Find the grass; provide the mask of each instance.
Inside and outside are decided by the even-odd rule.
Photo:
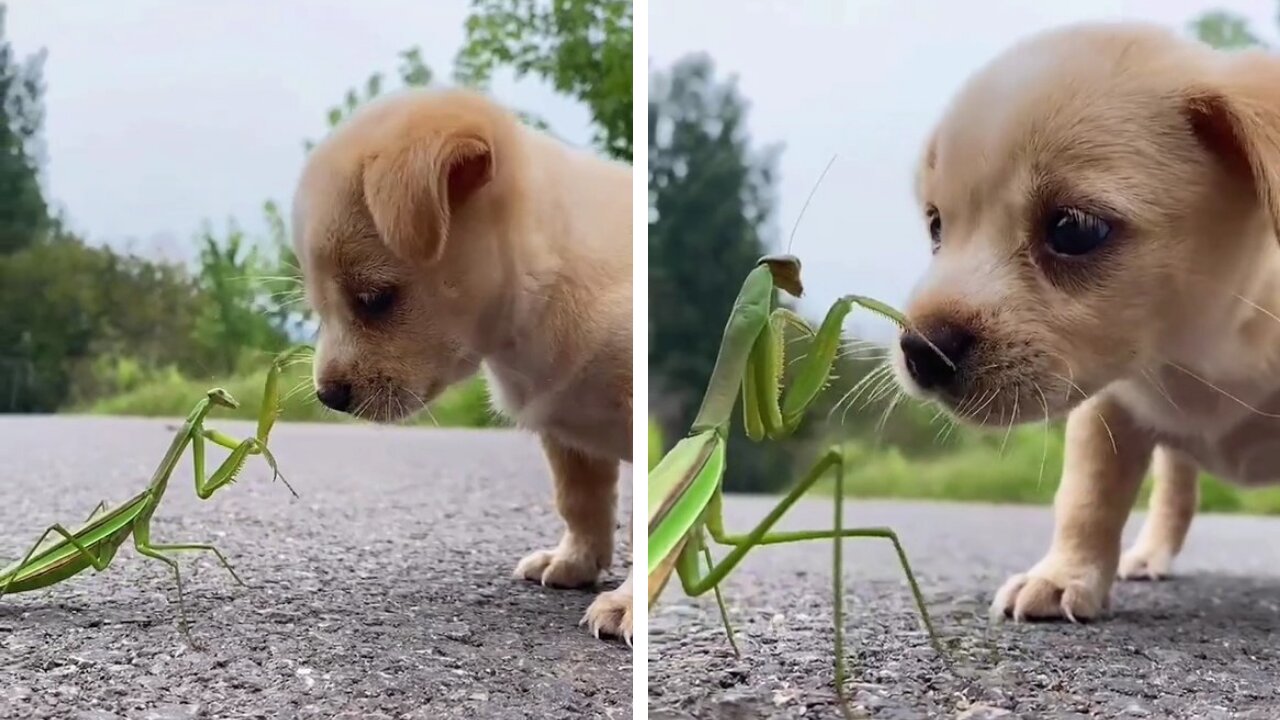
[[[849,443],[845,446],[848,465],[845,482],[846,494],[858,497],[903,498],[1015,504],[1050,504],[1057,487],[1062,465],[1064,441],[1061,429],[1051,430],[1047,437],[1043,428],[1025,427],[1011,433],[1002,451],[1003,435],[969,437],[951,452],[920,459],[907,457],[895,448],[872,448],[863,443]],[[1211,476],[1202,476],[1200,507],[1201,511],[1276,515],[1280,513],[1280,488],[1243,489],[1228,484]],[[1139,505],[1145,506],[1152,484],[1148,477],[1140,494]],[[832,493],[834,480],[825,480],[820,492]]]
[[[196,380],[173,376],[165,376],[130,391],[71,410],[91,414],[160,417],[181,417],[186,415],[197,400],[212,387],[223,387],[242,404],[239,409],[218,411],[221,417],[255,420],[260,409],[267,373],[265,369],[229,378]],[[414,420],[414,424],[453,427],[490,427],[499,424],[489,406],[484,382],[478,378],[450,389],[430,405],[430,415],[424,412]],[[282,421],[355,422],[347,416],[329,411],[318,403],[311,388],[310,369],[304,364],[288,368],[280,379],[282,397],[297,389],[283,404]]]
[[[949,450],[926,457],[913,457],[894,447],[876,447],[860,440],[845,443],[846,459],[845,494],[850,497],[911,499],[1008,504],[1050,504],[1057,487],[1063,456],[1063,435],[1061,429],[1051,429],[1047,435],[1043,427],[1028,426],[1015,429],[1005,441],[1004,434],[965,430],[957,431],[955,440],[947,444]],[[1242,489],[1209,476],[1202,477],[1200,510],[1214,512],[1280,515],[1280,488]],[[650,467],[655,463],[655,446],[661,448],[661,437],[650,423]],[[825,479],[813,490],[817,493],[832,494],[834,479]],[[1149,478],[1141,491],[1140,504],[1144,506],[1152,484]]]

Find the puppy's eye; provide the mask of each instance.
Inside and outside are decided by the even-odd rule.
[[[941,245],[942,231],[942,223],[939,211],[933,206],[929,206],[926,211],[926,217],[928,221],[932,250],[935,254]]]
[[[1051,211],[1046,217],[1044,231],[1045,242],[1053,252],[1061,255],[1074,256],[1084,255],[1095,250],[1106,242],[1112,234],[1112,227],[1105,219],[1074,208],[1058,208]]]
[[[361,314],[366,317],[375,318],[385,314],[393,307],[396,299],[396,292],[394,288],[385,288],[373,292],[359,293],[355,296],[357,308]]]

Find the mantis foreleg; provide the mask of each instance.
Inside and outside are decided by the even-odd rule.
[[[197,465],[197,490],[199,494],[203,475],[203,440],[208,440],[231,451],[231,455],[222,463],[207,483],[212,486],[208,491],[210,494],[219,487],[235,480],[242,469],[247,456],[261,454],[273,471],[273,479],[279,479],[296,498],[298,494],[280,471],[276,459],[261,440],[254,438],[239,440],[217,430],[201,428],[192,439],[193,454]],[[219,471],[224,471],[225,475],[219,476]],[[201,495],[202,499],[208,495]]]

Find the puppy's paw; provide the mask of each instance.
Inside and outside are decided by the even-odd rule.
[[[582,548],[570,542],[562,542],[557,548],[534,551],[519,562],[514,573],[515,577],[538,582],[545,586],[559,588],[574,588],[587,587],[595,584],[603,568],[598,558],[598,554],[586,548]]]
[[[1118,568],[1117,574],[1120,579],[1127,580],[1146,580],[1157,581],[1169,577],[1174,554],[1166,548],[1154,547],[1143,544],[1136,545],[1122,555]]]
[[[598,638],[605,636],[619,637],[631,646],[633,627],[633,599],[630,587],[625,585],[616,589],[600,593],[588,608],[580,624],[585,625]]]
[[[1097,567],[1076,566],[1047,557],[1026,573],[1011,576],[997,592],[991,607],[992,617],[1008,617],[1018,622],[1026,621],[1066,619],[1072,622],[1083,622],[1099,617],[1108,604],[1109,581]]]

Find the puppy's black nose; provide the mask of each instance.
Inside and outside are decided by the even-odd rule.
[[[346,412],[350,407],[352,392],[350,383],[340,382],[333,383],[324,383],[317,388],[317,396],[320,402],[330,409],[341,412]]]
[[[929,390],[944,388],[955,380],[959,367],[968,354],[974,342],[974,335],[964,327],[953,323],[932,326],[927,332],[927,337],[910,330],[903,334],[900,343],[908,371],[912,378],[922,389]]]

